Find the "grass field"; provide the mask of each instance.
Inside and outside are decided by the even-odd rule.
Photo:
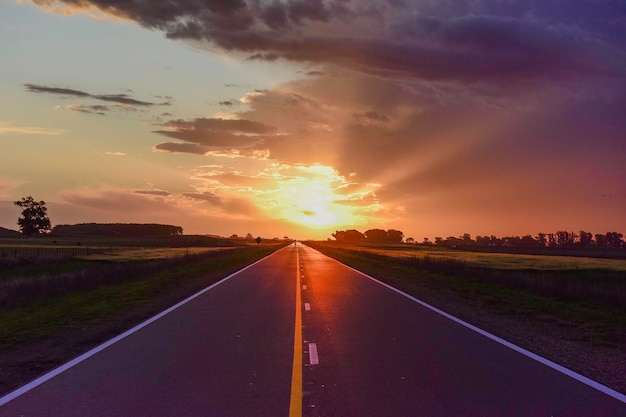
[[[125,262],[164,259],[168,259],[194,255],[210,252],[230,250],[237,249],[234,247],[216,247],[212,248],[200,247],[192,247],[190,248],[118,248],[111,250],[76,256],[77,259],[97,261]]]
[[[187,294],[270,253],[283,246],[282,242],[227,247],[191,247],[187,248],[171,247],[143,248],[119,246],[112,250],[72,257],[23,259],[0,268],[0,350],[13,347],[20,343],[54,334],[71,328],[109,319],[111,315],[120,314],[136,307],[148,304],[160,298],[181,292]],[[31,243],[30,249],[37,247]]]
[[[437,260],[449,260],[462,262],[476,266],[494,269],[559,270],[595,270],[626,271],[626,260],[572,256],[536,255],[497,253],[475,252],[428,246],[403,244],[395,245],[370,245],[350,245],[351,248],[392,257],[411,258],[429,258]],[[342,246],[335,243],[324,243],[328,245]]]

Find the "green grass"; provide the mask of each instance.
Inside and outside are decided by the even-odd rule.
[[[192,247],[190,248],[120,248],[105,252],[86,255],[80,255],[75,258],[80,259],[100,261],[122,262],[151,260],[162,259],[168,259],[204,253],[214,251],[232,250],[235,247],[217,247],[213,248],[201,247]]]
[[[82,291],[75,291],[51,297],[40,298],[19,307],[0,309],[0,350],[13,348],[27,342],[85,328],[101,323],[117,319],[136,309],[147,308],[151,315],[160,311],[237,270],[275,251],[281,245],[261,245],[261,247],[246,247],[228,251],[214,252],[183,260],[175,265],[168,263],[166,268],[158,268],[145,273],[139,268],[136,273],[119,282]]]
[[[336,244],[337,243],[324,243],[325,246],[348,247],[383,255],[394,257],[421,258],[428,257],[436,259],[460,261],[478,266],[497,269],[522,269],[545,270],[579,270],[584,269],[621,271],[626,272],[626,260],[571,256],[537,255],[479,252],[457,250],[440,247],[402,244],[398,245],[369,245],[365,244],[349,245]]]

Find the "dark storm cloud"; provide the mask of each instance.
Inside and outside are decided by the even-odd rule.
[[[148,28],[160,30],[172,38],[206,41],[218,48],[250,54],[251,59],[273,60],[282,59],[304,62],[330,63],[367,73],[386,77],[466,82],[488,81],[503,82],[543,79],[557,80],[604,75],[624,76],[624,52],[621,40],[626,38],[623,18],[626,14],[626,3],[577,0],[568,2],[567,7],[556,1],[503,2],[499,1],[419,2],[378,1],[302,0],[271,1],[253,0],[226,1],[222,0],[162,2],[143,0],[63,0],[69,7],[82,8],[93,6],[110,15],[131,19]],[[32,0],[37,4],[48,5],[53,0]],[[125,99],[118,96],[100,98]]]
[[[131,106],[157,106],[170,105],[170,102],[155,103],[137,100],[126,94],[109,94],[97,95],[74,89],[51,87],[27,83],[25,86],[29,92],[40,93],[44,93],[69,97],[85,98],[89,98],[97,100],[116,103]],[[109,109],[100,105],[101,111],[108,111]],[[89,110],[89,107],[95,108],[100,106],[88,106],[82,110]]]

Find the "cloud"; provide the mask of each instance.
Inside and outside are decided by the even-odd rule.
[[[24,183],[21,181],[5,178],[1,178],[0,176],[0,196],[4,196],[8,194],[15,189],[22,185]]]
[[[101,105],[89,105],[72,104],[68,105],[64,105],[65,109],[76,112],[86,113],[100,115],[106,115],[106,113],[114,111],[137,111],[137,108],[127,104]],[[61,108],[59,105],[57,108]]]
[[[198,173],[195,178],[211,181],[231,189],[235,189],[247,191],[251,190],[260,191],[276,188],[276,179],[271,177],[265,176],[261,173],[253,176],[240,174],[235,172],[225,172],[216,171],[208,173]]]
[[[229,52],[242,59],[301,62],[301,78],[268,90],[252,90],[239,99],[219,102],[231,112],[230,118],[182,118],[162,123],[155,133],[172,141],[155,145],[157,151],[256,159],[253,166],[267,165],[254,173],[220,169],[195,173],[198,189],[183,198],[209,210],[226,211],[227,205],[246,200],[266,213],[278,212],[313,218],[313,210],[289,200],[279,203],[291,210],[276,209],[281,193],[297,196],[308,180],[313,184],[330,178],[329,203],[357,213],[375,213],[385,222],[399,216],[418,230],[428,229],[427,218],[457,229],[466,224],[484,225],[483,233],[496,233],[490,221],[511,224],[510,219],[534,219],[536,225],[548,217],[558,222],[558,213],[572,212],[585,219],[581,202],[600,194],[623,196],[625,172],[623,164],[626,96],[626,33],[622,17],[626,14],[626,3],[571,0],[565,8],[553,1],[531,0],[520,2],[493,0],[426,1],[286,0],[282,1],[224,0],[161,2],[105,0],[63,0],[74,11],[90,7],[116,18],[132,20],[147,28],[163,32],[169,38],[193,41],[211,51]],[[605,218],[621,224],[619,207],[597,201],[586,218]],[[53,94],[83,99],[100,97],[79,90],[56,89]],[[318,176],[303,173],[303,166],[329,167]],[[52,0],[35,0],[38,5],[50,5]],[[99,111],[85,106],[75,111]]]
[[[359,114],[354,114],[354,118],[361,124],[365,125],[381,123],[385,123],[390,120],[385,114],[379,113],[375,111],[369,111]]]
[[[29,126],[14,126],[10,124],[6,123],[0,122],[0,135],[5,134],[16,134],[33,135],[56,136],[64,134],[66,132],[65,130],[50,128],[33,127]]]
[[[173,194],[170,193],[170,192],[162,190],[136,190],[138,191],[133,191],[137,194],[149,195],[156,196],[167,197]]]
[[[95,8],[113,17],[134,20],[144,27],[165,32],[167,37],[205,42],[213,48],[248,54],[255,59],[274,61],[278,59],[335,65],[368,74],[398,79],[461,82],[516,83],[542,80],[561,81],[591,77],[614,76],[623,77],[624,54],[622,44],[606,29],[614,26],[616,12],[626,13],[626,6],[616,6],[617,10],[596,12],[592,19],[585,18],[589,8],[584,0],[573,1],[566,11],[543,5],[538,1],[525,2],[523,6],[505,5],[498,1],[464,2],[454,5],[441,2],[402,2],[325,0],[292,0],[276,2],[210,0],[203,2],[188,0],[155,4],[147,1],[123,2],[116,0],[62,0],[67,7],[74,10]],[[50,5],[53,0],[33,0],[38,5]],[[63,94],[84,94],[78,91],[64,89]]]
[[[151,106],[164,106],[171,105],[169,101],[160,103],[156,103],[138,100],[133,98],[126,94],[106,94],[96,95],[82,91],[66,88],[51,87],[27,83],[24,85],[29,92],[38,93],[43,93],[68,97],[87,98],[108,102],[112,102],[128,106],[150,107]],[[109,111],[111,108],[107,106],[81,106],[75,105],[78,106],[70,110],[88,112],[92,113],[96,112],[100,114],[105,111]]]
[[[184,196],[192,199],[207,202],[215,206],[222,206],[223,202],[222,198],[211,192],[207,191],[200,193],[183,193]]]
[[[153,132],[163,136],[180,140],[186,143],[163,143],[156,146],[157,149],[175,152],[183,152],[201,154],[217,150],[245,150],[261,143],[266,135],[272,135],[276,133],[276,128],[262,123],[243,119],[200,118],[191,120],[172,120],[162,125],[168,130],[158,130]]]
[[[135,191],[111,187],[102,187],[100,188],[82,188],[62,191],[58,194],[62,201],[73,206],[98,211],[116,213],[126,213],[129,218],[137,218],[143,215],[145,219],[154,216],[161,218],[166,214],[181,213],[180,209],[169,203],[151,198],[151,195],[146,195]]]
[[[232,99],[230,100],[220,101],[219,104],[223,106],[229,106],[227,107],[237,106],[241,104],[239,101],[239,100]]]
[[[210,148],[196,144],[190,143],[179,143],[166,142],[158,144],[154,147],[155,150],[164,151],[175,153],[187,153],[194,154],[203,155],[207,154],[210,150]]]

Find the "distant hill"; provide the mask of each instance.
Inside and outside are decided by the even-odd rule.
[[[116,223],[83,223],[85,224],[65,225],[57,225],[52,229],[51,236],[60,237],[160,237],[179,236],[183,234],[182,227],[170,225],[154,224]]]
[[[22,236],[22,234],[14,230],[9,229],[1,227],[0,228],[0,237],[15,237]]]

